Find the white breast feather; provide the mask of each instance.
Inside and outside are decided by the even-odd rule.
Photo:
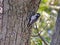
[[[32,22],[36,17],[36,15],[32,16],[31,18],[30,25]]]

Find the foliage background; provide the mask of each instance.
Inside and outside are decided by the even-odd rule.
[[[37,13],[40,13],[41,15],[40,18],[38,20],[34,25],[32,29],[32,34],[31,34],[31,45],[45,45],[44,41],[49,44],[48,45],[50,45],[51,39],[52,38],[51,36],[52,36],[55,27],[56,19],[57,19],[57,12],[60,7],[59,7],[59,0],[41,0],[41,3],[40,2],[39,9],[38,10]],[[41,37],[38,36],[41,36]],[[42,36],[42,39],[41,39]],[[44,39],[42,40],[42,39]]]

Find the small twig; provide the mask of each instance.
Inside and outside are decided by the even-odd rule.
[[[33,37],[38,37],[46,44],[44,45],[48,45],[48,41],[47,43],[46,41],[40,34],[42,33],[41,29],[40,32],[37,27],[37,24],[35,29],[37,30],[38,35],[34,35]]]
[[[44,38],[38,33],[38,35],[45,44],[45,45],[49,45],[48,44]]]
[[[32,35],[32,37],[38,37],[46,44],[44,45],[48,45],[48,44],[44,38],[39,34],[37,35]]]

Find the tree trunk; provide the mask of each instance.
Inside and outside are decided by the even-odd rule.
[[[3,9],[4,9],[2,16],[2,25],[0,27],[1,28],[3,29],[0,29],[1,30],[0,33],[0,45],[30,45],[30,38],[31,32],[31,28],[27,27],[28,21],[28,17],[31,13],[32,11],[35,12],[37,11],[39,4],[40,0],[5,0],[3,1],[4,5]]]
[[[55,31],[53,35],[52,36],[52,40],[51,45],[60,45],[60,11],[59,9],[57,18],[56,22],[56,26],[54,31]]]

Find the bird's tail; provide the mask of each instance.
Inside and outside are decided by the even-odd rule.
[[[30,27],[32,25],[28,23],[27,26],[28,27]]]

